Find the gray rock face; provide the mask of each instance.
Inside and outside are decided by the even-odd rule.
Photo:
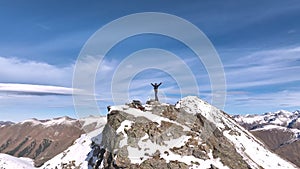
[[[195,165],[201,165],[199,161],[193,159],[199,159],[203,161],[213,159],[218,159],[221,164],[230,168],[247,169],[251,167],[244,161],[242,156],[237,152],[233,144],[223,135],[221,130],[199,113],[194,115],[172,105],[167,105],[155,104],[147,107],[151,107],[151,113],[157,117],[162,117],[159,123],[152,119],[146,118],[148,111],[144,112],[146,116],[141,116],[128,113],[126,106],[121,110],[117,110],[111,109],[107,117],[107,123],[103,132],[102,143],[94,149],[94,157],[98,157],[96,161],[90,160],[89,167],[96,168],[138,168],[147,169],[168,168],[172,169],[181,168],[185,169]],[[188,162],[173,160],[167,160],[170,155],[192,157]],[[187,139],[180,144],[170,144],[169,142],[182,138],[184,135]],[[145,153],[140,156],[130,157],[132,149]],[[149,153],[148,149],[155,149],[155,144],[159,148],[153,153]],[[212,163],[209,168],[218,168]],[[148,144],[149,147],[140,145],[143,143]],[[126,123],[130,121],[130,125]],[[137,158],[139,160],[131,160]]]
[[[297,168],[268,150],[265,145],[258,140],[250,133],[242,127],[237,124],[229,115],[196,97],[190,96],[180,100],[176,105],[172,105],[156,102],[149,102],[145,105],[130,104],[117,106],[111,106],[107,119],[107,123],[102,133],[102,141],[100,145],[95,144],[92,151],[88,154],[94,154],[88,159],[89,167],[94,169],[101,168],[109,169],[116,168],[149,169],[198,168],[211,169],[224,168],[241,169],[282,168]]]

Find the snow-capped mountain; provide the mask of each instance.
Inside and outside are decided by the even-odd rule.
[[[300,157],[299,153],[300,149],[300,111],[288,112],[289,111],[279,110],[281,111],[267,113],[259,115],[250,115],[240,116],[242,115],[233,116],[236,121],[241,125],[249,130],[253,134],[258,138],[262,140],[270,149],[278,154],[282,157],[287,159],[295,164],[300,168]]]
[[[0,128],[0,153],[3,153],[17,157],[27,157],[33,159],[35,166],[40,166],[60,153],[65,150],[74,143],[75,140],[79,138],[83,134],[87,132],[98,129],[106,123],[106,117],[91,117],[84,118],[79,120],[67,117],[63,117],[46,120],[29,119],[19,123],[14,124],[4,125]]]
[[[100,144],[101,142],[102,136],[101,134],[104,127],[105,126],[103,126],[96,131],[101,133],[95,136],[96,132],[92,132],[81,135],[81,137],[76,140],[70,147],[47,162],[42,166],[39,168],[45,169],[66,168],[75,168],[88,169],[88,160],[93,154],[89,153],[93,151],[93,145],[96,144]]]
[[[78,127],[85,132],[77,137],[73,143],[58,154],[46,162],[39,168],[46,169],[55,169],[80,168],[84,169],[101,168],[164,168],[184,168],[209,168],[213,169],[218,168],[237,168],[241,169],[246,168],[282,168],[286,169],[291,168],[296,168],[296,166],[268,150],[264,144],[258,140],[249,132],[239,125],[227,114],[196,97],[189,96],[182,99],[175,105],[173,105],[151,101],[144,105],[142,105],[135,101],[129,104],[109,107],[109,111],[107,117],[90,117],[80,120],[70,119],[51,121],[47,120],[45,121],[35,120],[28,122],[22,123],[30,126],[47,128],[55,126],[71,126],[75,124],[79,121],[81,125]],[[21,158],[17,158],[7,155],[0,154],[0,168],[16,168],[15,165],[25,168],[31,169],[35,168],[30,160]]]
[[[15,124],[13,122],[7,121],[0,121],[0,127],[4,127],[5,126]]]
[[[297,168],[292,164],[284,160],[277,155],[268,150],[264,144],[258,140],[250,133],[239,125],[227,114],[196,97],[190,97],[182,98],[176,105],[162,104],[155,102],[150,102],[142,107],[134,103],[125,105],[111,107],[107,119],[108,121],[102,133],[102,141],[100,145],[94,147],[90,154],[94,154],[89,159],[89,166],[95,168],[242,168]]]
[[[250,130],[252,130],[256,128],[260,128],[271,125],[280,126],[290,128],[300,129],[300,112],[299,110],[292,112],[287,111],[283,110],[279,110],[281,111],[265,113],[261,115],[248,115],[242,116],[240,115],[234,116],[234,119],[245,127]]]

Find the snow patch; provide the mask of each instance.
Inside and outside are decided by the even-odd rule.
[[[0,153],[0,168],[7,169],[34,169],[34,163],[32,159],[26,158],[21,157],[21,158],[14,157],[9,155]]]

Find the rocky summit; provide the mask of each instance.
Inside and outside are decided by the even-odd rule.
[[[109,112],[107,116],[107,122],[101,135],[102,140],[98,143],[92,142],[91,149],[86,160],[88,163],[88,168],[130,168],[153,169],[160,168],[164,169],[189,168],[209,168],[213,169],[220,168],[244,169],[255,168],[297,168],[294,165],[286,161],[270,151],[263,143],[256,139],[253,135],[238,124],[227,114],[197,97],[190,96],[182,99],[175,105],[166,104],[155,101],[149,101],[146,105],[137,104],[137,101],[129,104],[109,107]]]

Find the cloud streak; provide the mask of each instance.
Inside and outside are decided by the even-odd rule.
[[[300,81],[300,77],[297,72],[300,72],[300,61],[299,63],[300,55],[300,47],[295,47],[293,48],[279,49],[262,51],[253,53],[244,57],[242,57],[225,65],[226,74],[228,85],[228,89],[233,89],[233,90],[259,86],[274,85],[297,82]]]
[[[240,114],[245,113],[243,114],[261,113],[275,111],[282,109],[293,111],[300,108],[300,105],[299,100],[300,94],[299,90],[281,90],[283,91],[279,91],[271,93],[241,93],[237,94],[233,93],[228,95],[227,99],[226,110],[234,114]]]
[[[78,91],[80,90],[71,88],[55,86],[41,85],[23,84],[2,83],[0,83],[0,84],[0,92],[3,93],[9,94],[26,95],[40,95],[38,96],[47,95],[71,95],[74,93],[78,93]]]
[[[228,92],[226,108],[230,113],[258,113],[270,111],[275,111],[279,109],[286,109],[292,111],[300,108],[299,99],[300,95],[299,94],[300,88],[294,87],[300,85],[300,77],[298,72],[300,72],[300,46],[286,48],[266,50],[251,53],[233,61],[234,60],[229,61],[228,64],[224,63],[226,72]]]

